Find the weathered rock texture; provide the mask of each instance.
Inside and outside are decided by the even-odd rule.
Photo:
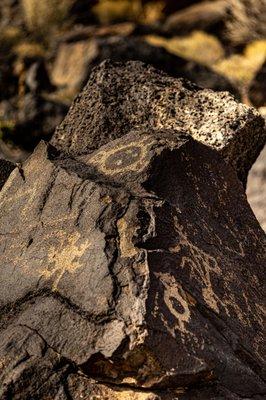
[[[23,22],[23,16],[22,18],[20,7],[19,0],[1,0],[0,7],[0,28],[4,28],[10,26],[10,24],[17,26],[20,26]]]
[[[163,27],[163,31],[170,34],[182,34],[197,29],[201,29],[214,32],[218,36],[232,46],[243,45],[257,39],[264,39],[266,35],[266,4],[265,0],[208,0],[193,4],[188,7],[169,16],[166,20]]]
[[[106,59],[121,62],[135,60],[150,64],[172,76],[186,78],[196,83],[197,85],[219,91],[228,91],[239,97],[239,93],[226,78],[216,73],[207,67],[172,54],[160,47],[149,44],[142,38],[130,36],[124,37],[120,36],[97,38],[87,40],[83,40],[66,43],[62,43],[59,48],[52,72],[52,76],[54,83],[58,86],[66,87],[70,90],[76,90],[80,91],[84,86],[90,76],[92,69]]]
[[[185,80],[172,78],[158,71],[139,62],[117,63],[106,61],[94,70],[88,83],[81,94],[75,100],[68,114],[53,136],[52,143],[58,148],[73,154],[80,154],[92,151],[111,140],[122,136],[131,129],[137,127],[151,127],[155,129],[168,128],[182,128],[188,132],[196,139],[218,150],[235,168],[240,178],[245,184],[247,173],[264,144],[266,135],[264,119],[253,109],[242,104],[237,103],[232,96],[225,92],[217,93],[207,89],[202,89]]]
[[[266,60],[254,78],[250,86],[249,91],[249,97],[252,103],[253,104],[257,107],[261,107],[266,106]]]
[[[227,39],[231,44],[236,45],[242,45],[257,39],[265,39],[266,35],[266,4],[265,0],[227,0],[230,6],[230,11],[226,18],[225,25],[225,30],[224,34]]]
[[[12,163],[6,160],[0,158],[0,190],[1,190],[4,184],[15,167],[16,166]]]
[[[230,399],[262,399],[265,388],[262,380],[263,352],[263,316],[262,312],[263,296],[264,234],[246,201],[246,197],[234,171],[216,151],[177,131],[152,131],[145,128],[110,143],[91,154],[70,158],[61,154],[51,146],[41,143],[23,167],[23,173],[14,172],[0,193],[1,220],[0,257],[0,350],[1,370],[0,381],[1,399],[52,399],[62,400],[86,398],[147,400]]]
[[[253,166],[249,174],[247,184],[247,194],[248,200],[255,215],[262,227],[266,231],[266,146],[258,158],[256,162]]]
[[[202,1],[195,4],[192,4],[188,7],[169,16],[165,22],[164,27],[164,31],[168,33],[175,34],[182,34],[196,29],[213,30],[220,26],[221,22],[225,20],[227,14],[230,7],[230,2],[226,0],[210,0],[208,1]]]
[[[6,118],[10,118],[14,123],[14,127],[9,133],[2,135],[6,141],[11,140],[17,145],[21,146],[28,151],[32,151],[41,139],[50,140],[54,132],[56,126],[61,123],[69,108],[64,104],[58,101],[51,99],[46,96],[34,93],[27,93],[24,97],[18,109],[17,106],[18,100],[16,96],[11,103],[6,102],[0,103],[0,107]]]

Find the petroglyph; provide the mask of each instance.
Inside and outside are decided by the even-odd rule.
[[[7,213],[12,212],[12,210],[15,206],[13,205],[17,202],[22,205],[20,211],[23,216],[25,216],[26,212],[33,204],[34,203],[37,192],[37,183],[34,185],[27,189],[23,186],[19,187],[17,191],[11,196],[8,196],[3,193],[1,193],[0,201],[1,203],[1,208],[5,207],[5,212]],[[15,177],[11,177],[11,183],[7,181],[8,186],[3,188],[7,190],[9,185],[10,185]]]
[[[29,231],[32,230],[36,230],[39,228],[52,228],[54,233],[55,232],[62,229],[62,224],[65,223],[69,223],[69,224],[73,223],[76,219],[78,215],[78,211],[76,211],[76,214],[67,215],[63,217],[53,218],[55,219],[46,220],[45,223],[41,220],[35,223],[31,223],[27,224],[27,228]],[[12,250],[17,249],[23,247],[23,245],[19,244],[16,239],[11,242],[10,240],[10,236],[14,237],[15,238],[22,233],[19,229],[19,231],[0,233],[0,243],[4,242],[8,242],[8,250]],[[48,233],[43,236],[43,240],[50,238],[52,233]],[[24,222],[27,223],[28,221]]]
[[[106,388],[115,388],[123,394],[132,389],[144,397],[155,390],[158,399],[164,391],[169,398],[181,397],[175,389],[184,387],[186,398],[236,397],[224,395],[220,388],[240,394],[240,398],[253,398],[264,391],[261,375],[263,354],[262,311],[259,307],[263,304],[263,234],[247,204],[241,184],[228,166],[217,153],[192,140],[172,132],[151,132],[144,142],[141,130],[109,144],[97,152],[72,158],[65,154],[50,157],[45,144],[35,155],[35,169],[26,171],[26,182],[18,177],[10,186],[6,194],[13,211],[8,215],[3,211],[0,220],[0,239],[5,238],[0,244],[0,305],[1,309],[0,360],[4,361],[4,374],[0,374],[1,397],[15,398],[17,392],[22,399],[61,395],[62,384],[66,382],[71,396],[92,396],[89,382],[94,381],[96,396],[106,397]],[[15,193],[34,187],[39,182],[34,202],[26,213],[27,221],[20,216],[26,200],[22,196],[12,204]],[[226,193],[227,209],[217,198],[217,191],[224,179],[229,182]],[[70,385],[69,376],[85,377],[82,391],[75,380]],[[99,159],[112,175],[103,177]],[[131,161],[127,164],[122,155],[124,151]],[[103,381],[105,386],[102,392],[98,390]],[[89,164],[92,156],[96,166]],[[145,162],[147,167],[137,170]],[[182,157],[183,153],[187,158],[187,164]],[[211,167],[206,172],[205,163]],[[193,175],[188,180],[187,171]],[[217,386],[217,396],[212,390]]]
[[[185,233],[183,228],[178,223],[175,217],[175,227],[180,239],[178,245],[182,247],[188,248],[190,256],[182,256],[181,265],[182,268],[190,267],[190,274],[192,279],[194,274],[197,274],[200,281],[204,286],[202,290],[202,295],[206,303],[214,310],[219,314],[219,310],[218,303],[220,302],[219,298],[215,293],[212,286],[211,278],[211,274],[215,274],[219,275],[221,272],[221,270],[216,259],[212,256],[201,249],[200,249],[190,241]]]
[[[48,257],[47,261],[48,265],[46,269],[41,272],[41,276],[42,276],[48,279],[54,275],[54,280],[52,286],[53,291],[57,290],[59,282],[62,277],[66,272],[70,273],[74,273],[78,268],[82,267],[82,263],[81,259],[85,252],[89,249],[91,244],[88,240],[79,243],[81,237],[80,233],[76,232],[68,234],[68,233],[62,230],[57,233],[57,243],[51,246],[48,250]]]
[[[121,256],[124,257],[132,257],[136,255],[137,254],[137,250],[134,245],[132,241],[133,236],[137,229],[137,228],[134,224],[131,228],[130,225],[125,217],[121,217],[117,222],[118,231],[120,240],[120,248]]]
[[[239,319],[244,325],[250,325],[251,323],[247,315],[244,315],[239,306],[234,294],[230,289],[230,285],[234,279],[234,274],[228,273],[223,277],[224,283],[229,289],[224,294],[223,299],[216,294],[212,284],[212,277],[217,276],[221,276],[222,272],[217,260],[212,256],[195,245],[191,241],[184,232],[184,228],[179,225],[175,217],[175,227],[179,236],[179,240],[176,245],[169,249],[172,253],[176,253],[187,247],[189,256],[183,255],[181,261],[180,266],[183,268],[190,268],[190,275],[191,279],[196,278],[199,282],[199,283],[204,285],[202,292],[202,296],[208,306],[217,313],[219,313],[219,305],[230,318],[232,315],[232,310],[234,310],[235,317]],[[239,251],[235,251],[227,246],[224,245],[225,249],[238,255],[244,257],[245,255],[242,244],[238,242]],[[251,311],[246,298],[244,296],[242,299],[246,304],[247,309]],[[253,306],[258,309],[257,305]]]
[[[156,273],[156,275],[160,280],[164,287],[164,301],[169,311],[175,319],[177,324],[171,326],[167,317],[162,314],[160,316],[169,333],[175,338],[175,329],[179,329],[182,334],[189,334],[189,332],[186,328],[186,324],[190,321],[190,311],[188,302],[187,297],[180,284],[176,280],[175,278],[168,273]]]
[[[131,172],[142,171],[147,165],[149,161],[146,157],[149,148],[155,141],[148,136],[144,134],[142,140],[132,143],[124,144],[116,147],[109,150],[101,151],[97,152],[96,155],[90,158],[90,163],[96,166],[103,173],[109,175],[128,172],[131,171]]]

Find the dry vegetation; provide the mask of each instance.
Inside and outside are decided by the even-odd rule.
[[[21,0],[24,14],[25,21],[29,30],[34,32],[35,31],[47,32],[53,28],[61,25],[65,20],[72,5],[74,0]]]

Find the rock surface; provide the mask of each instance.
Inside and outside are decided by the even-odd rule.
[[[251,207],[256,217],[260,223],[266,233],[266,146],[261,153],[257,160],[253,166],[249,174],[247,184],[247,197]]]
[[[227,40],[234,46],[242,45],[258,39],[265,39],[266,35],[266,4],[265,0],[227,0],[230,5],[230,11],[226,17],[224,35]]]
[[[8,161],[0,158],[0,191],[4,185],[4,184],[15,167],[15,165],[11,162]]]
[[[249,91],[249,97],[253,105],[257,107],[265,107],[266,105],[266,60],[254,78],[250,86]]]
[[[200,86],[220,91],[229,91],[239,98],[239,92],[227,79],[216,73],[206,66],[200,64],[172,54],[161,47],[154,46],[148,43],[142,38],[130,36],[111,36],[113,37],[96,38],[88,40],[83,40],[66,43],[62,43],[59,47],[58,54],[55,61],[52,72],[52,79],[56,85],[68,88],[70,90],[80,91],[87,81],[90,76],[92,69],[106,59],[121,62],[133,60],[143,62],[161,70],[174,77],[180,77],[188,79]]]
[[[49,399],[63,400],[86,398],[152,400],[182,400],[207,398],[215,400],[262,399],[265,388],[262,379],[263,351],[263,296],[262,292],[265,236],[248,205],[244,191],[233,170],[216,151],[192,139],[189,135],[171,130],[155,131],[144,128],[109,143],[94,153],[71,158],[42,142],[24,165],[22,174],[18,171],[12,174],[0,193],[0,252],[0,361],[0,397],[4,400]]]
[[[227,13],[230,6],[229,2],[226,0],[211,0],[207,1],[201,1],[196,4],[192,4],[188,7],[169,16],[165,22],[164,27],[164,31],[171,34],[183,34],[197,29],[212,30],[216,30],[217,28],[225,18]]]
[[[4,28],[10,26],[11,24],[17,26],[22,25],[23,21],[23,16],[22,18],[20,7],[19,0],[1,0],[0,7],[0,28]]]
[[[237,103],[233,97],[225,92],[217,93],[207,89],[202,89],[187,81],[180,79],[175,79],[139,62],[118,63],[107,61],[94,70],[88,83],[82,92],[75,100],[62,124],[57,128],[51,142],[58,148],[73,154],[80,154],[92,151],[111,140],[121,137],[131,129],[139,126],[143,127],[183,129],[190,133],[194,138],[219,150],[222,154],[235,168],[240,179],[245,183],[247,174],[264,144],[266,135],[264,119],[253,109],[242,104]]]
[[[9,117],[14,124],[13,129],[8,133],[7,140],[12,140],[17,145],[21,145],[25,150],[32,151],[41,139],[50,140],[54,132],[55,128],[63,119],[67,112],[68,108],[66,105],[61,102],[51,99],[48,96],[34,93],[27,93],[20,103],[20,107],[17,108],[18,97],[13,98],[13,103],[4,102],[0,103],[0,110],[4,113],[5,117]]]
[[[164,23],[163,32],[170,34],[183,34],[194,30],[201,29],[213,32],[229,45],[234,46],[243,45],[258,39],[264,39],[266,35],[266,4],[265,0],[209,0],[202,1],[192,5],[169,16]]]

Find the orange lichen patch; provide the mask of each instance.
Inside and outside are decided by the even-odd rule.
[[[157,46],[161,46],[170,52],[174,54],[182,57],[186,59],[191,60],[207,65],[211,65],[224,57],[224,51],[222,46],[218,39],[214,36],[201,31],[193,31],[190,35],[186,36],[176,37],[170,39],[166,39],[162,37],[150,35],[146,37],[147,42],[152,45]]]

